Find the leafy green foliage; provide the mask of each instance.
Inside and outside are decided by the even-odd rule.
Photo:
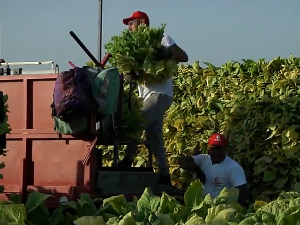
[[[224,133],[229,138],[229,155],[243,166],[249,183],[253,198],[268,201],[276,199],[280,191],[291,190],[300,178],[300,158],[299,143],[300,139],[299,132],[300,117],[298,112],[300,111],[299,89],[300,79],[300,59],[292,56],[286,59],[277,58],[267,63],[263,58],[256,62],[252,60],[244,60],[240,63],[234,61],[225,63],[220,67],[216,67],[209,63],[205,63],[208,67],[202,68],[197,60],[193,65],[179,65],[178,73],[174,78],[174,101],[165,118],[164,127],[165,148],[170,168],[171,177],[174,184],[180,187],[187,187],[193,178],[188,172],[180,169],[176,159],[180,156],[206,153],[206,143],[211,133],[218,132]],[[145,166],[147,162],[148,150],[141,144],[134,166]],[[110,165],[112,157],[112,148],[106,148],[105,153],[105,164]],[[124,154],[122,148],[120,154]]]
[[[4,110],[5,116],[4,123],[1,123],[0,126],[0,135],[4,134],[5,133],[9,134],[11,129],[10,128],[9,124],[7,123],[8,119],[7,114],[9,112],[8,109],[7,100],[8,102],[8,97],[7,95],[3,95]],[[0,156],[6,156],[6,151],[7,153],[6,147],[4,148],[0,148]],[[0,170],[4,168],[5,166],[4,162],[0,163]],[[0,185],[0,192],[1,194],[4,190],[4,186],[2,185]],[[0,176],[0,180],[3,179],[3,175],[1,173]]]
[[[29,194],[26,206],[20,203],[19,195],[12,195],[8,201],[4,201],[0,203],[0,224],[33,225],[37,225],[41,224],[50,225],[69,225],[73,224],[80,225],[156,225],[193,225],[197,224],[204,225],[208,224],[213,225],[226,224],[235,225],[270,224],[280,224],[284,225],[299,224],[300,200],[300,193],[296,191],[286,192],[282,192],[278,199],[269,203],[261,201],[257,201],[247,210],[236,203],[238,196],[238,189],[228,189],[224,188],[216,198],[212,199],[210,195],[204,196],[201,195],[202,185],[200,181],[196,180],[188,188],[184,196],[184,204],[179,203],[175,198],[163,192],[161,197],[154,195],[150,188],[146,188],[139,200],[135,197],[133,202],[127,202],[123,195],[115,196],[103,200],[103,204],[98,209],[93,200],[86,194],[81,194],[80,199],[63,203],[56,209],[51,214],[46,207],[44,201],[51,196],[35,192]]]
[[[261,59],[256,62],[252,60],[244,60],[240,63],[234,61],[226,63],[218,68],[208,63],[208,67],[204,69],[200,67],[198,61],[189,66],[181,66],[174,81],[174,101],[165,120],[165,143],[168,154],[175,156],[186,155],[202,152],[206,153],[206,144],[210,134],[216,132],[225,133],[229,140],[229,155],[243,166],[254,198],[262,199],[269,201],[276,198],[281,191],[290,190],[300,178],[299,168],[300,164],[299,125],[300,119],[299,115],[300,105],[299,97],[300,71],[300,59],[292,56],[287,59],[276,58],[270,62]],[[173,160],[173,178],[182,176],[180,170]]]
[[[163,26],[156,28],[152,28],[145,26],[139,26],[136,31],[124,30],[121,34],[117,36],[113,36],[109,42],[105,44],[106,51],[110,53],[112,56],[109,61],[112,66],[118,67],[119,71],[126,74],[132,71],[142,71],[147,75],[143,75],[142,78],[137,80],[140,83],[158,83],[172,77],[177,70],[177,63],[171,60],[164,60],[156,61],[153,56],[157,48],[162,48],[161,41],[163,37],[165,25],[161,25]]]

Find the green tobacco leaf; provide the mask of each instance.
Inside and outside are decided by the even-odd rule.
[[[64,219],[64,215],[62,214],[63,212],[63,208],[64,207],[60,206],[58,208],[53,211],[52,215],[49,220],[49,225],[57,225],[61,224],[61,223]]]
[[[267,203],[263,201],[255,201],[254,205],[254,209],[255,211],[262,207],[263,206],[267,205]]]
[[[79,200],[78,199],[77,210],[78,216],[95,216],[97,213],[97,209],[93,201],[88,194],[82,193]]]
[[[191,184],[188,188],[184,195],[184,199],[185,205],[192,208],[196,206],[199,206],[203,200],[203,196],[202,194],[203,188],[203,184],[199,181],[201,180],[195,180],[195,181],[191,183]]]
[[[208,224],[203,220],[204,219],[200,217],[196,214],[193,214],[188,220],[188,222],[187,220],[185,224],[184,222],[184,225],[204,225]]]
[[[174,209],[174,213],[169,214],[174,222],[177,223],[184,221],[186,221],[189,217],[191,214],[191,209],[189,207],[185,206],[179,206]]]
[[[160,222],[160,225],[175,225],[175,224],[170,215],[163,214],[159,213],[156,214],[156,215],[158,218]]]
[[[175,198],[168,195],[164,192],[163,192],[161,197],[160,200],[160,204],[158,209],[158,213],[166,214],[169,213],[173,213],[175,208],[179,206],[181,206],[180,205]]]
[[[257,215],[260,219],[263,224],[273,225],[277,225],[276,217],[277,216],[269,212],[265,211],[259,211],[257,214]],[[279,220],[278,222],[280,222]]]
[[[94,216],[84,216],[78,219],[73,222],[76,225],[106,225],[106,224],[102,216],[92,217]]]
[[[52,196],[53,195],[49,195],[37,192],[33,192],[29,194],[28,197],[26,204],[26,209],[28,214],[29,213],[33,211],[38,207],[42,205],[46,199]]]
[[[63,222],[61,222],[62,225],[66,225],[73,224],[73,220],[74,221],[78,219],[78,217],[73,215],[68,212],[67,212],[65,216],[64,217]]]
[[[287,209],[284,213],[284,218],[289,222],[286,224],[299,224],[300,213],[300,209],[299,205],[295,205],[297,206],[293,206]]]
[[[223,204],[229,204],[236,203],[238,199],[239,195],[239,189],[235,188],[229,188],[231,189],[224,188],[220,193],[214,200],[214,204],[216,205]]]
[[[218,213],[215,217],[211,222],[210,225],[223,225],[221,224],[227,225],[227,221],[228,222],[235,211],[234,209],[230,208],[226,209],[225,209]]]
[[[42,204],[38,206],[33,210],[32,210],[29,212],[27,212],[27,218],[30,223],[34,224],[38,224],[40,223],[44,225],[50,225],[49,216],[50,214],[47,208],[43,202]]]
[[[286,177],[279,178],[275,183],[275,187],[278,189],[281,189],[286,183],[288,180],[288,176],[284,176]]]
[[[22,202],[21,203],[21,198],[19,194],[11,194],[9,197],[9,201],[10,201],[15,204],[21,204]]]
[[[134,219],[134,216],[132,212],[130,212],[124,216],[122,220],[117,224],[119,225],[136,225],[136,223]]]
[[[0,224],[6,224],[25,225],[26,215],[26,209],[24,205],[20,204],[10,204],[8,205],[0,205]]]
[[[150,188],[146,188],[137,203],[137,207],[138,211],[150,212],[151,211],[157,211],[160,205],[161,200],[160,197],[154,195],[151,190]]]
[[[118,196],[114,196],[103,200],[103,206],[107,206],[108,205],[112,206],[113,209],[119,214],[125,216],[127,213],[132,211],[133,210],[132,208],[127,202],[123,194]]]
[[[295,191],[300,193],[300,182],[297,182],[295,185],[294,189]]]
[[[266,170],[264,173],[263,181],[266,182],[274,180],[275,178],[274,172],[271,170]]]
[[[238,225],[255,225],[259,224],[255,216],[251,216],[251,217],[246,218],[239,223]]]
[[[231,216],[234,212],[235,210],[228,205],[224,204],[221,204],[217,206],[214,206],[208,209],[208,214],[205,219],[205,222],[210,223],[211,223],[216,219],[217,222],[220,222],[220,224],[226,224]],[[220,214],[220,216],[217,215]],[[216,224],[216,222],[213,223]]]

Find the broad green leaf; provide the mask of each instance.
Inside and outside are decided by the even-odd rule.
[[[238,225],[255,225],[259,224],[255,217],[253,216],[246,218],[239,223]]]
[[[203,184],[199,181],[201,180],[195,180],[188,188],[184,195],[184,197],[185,205],[189,207],[199,206],[203,200],[203,196],[202,194],[203,188]]]
[[[299,222],[300,214],[300,210],[299,203],[298,205],[288,208],[283,214],[284,215],[283,217],[288,220],[290,224],[297,224],[295,223],[299,224],[300,220]]]
[[[136,225],[136,223],[134,219],[133,213],[131,212],[130,212],[124,216],[120,221],[118,224],[119,225]]]
[[[84,216],[78,219],[73,222],[76,225],[106,225],[106,224],[102,216],[92,217],[94,216]]]
[[[226,209],[225,209],[218,213],[215,217],[210,224],[213,225],[223,225],[221,224],[227,225],[227,221],[228,222],[235,211],[234,209],[230,208]]]
[[[80,198],[76,207],[77,209],[78,216],[96,216],[97,212],[97,209],[93,201],[88,194],[82,193]]]
[[[158,210],[158,212],[163,214],[172,213],[174,212],[175,206],[176,208],[179,204],[174,197],[172,197],[168,195],[164,192],[163,192],[161,197],[160,200],[160,204]]]
[[[64,207],[60,206],[58,208],[53,211],[52,215],[49,220],[49,225],[57,225],[61,224],[61,223],[64,219],[64,215],[62,214],[63,212],[63,208]]]
[[[288,179],[288,176],[284,176],[286,177],[279,178],[275,183],[275,187],[280,190],[286,183]]]
[[[300,193],[300,182],[297,182],[295,185],[294,191],[295,189],[295,191]]]
[[[266,182],[274,180],[275,178],[274,172],[271,170],[266,170],[264,173],[263,181]]]
[[[131,206],[128,204],[123,194],[118,196],[114,196],[103,200],[103,206],[110,205],[111,205],[114,210],[121,215],[125,215],[132,210]]]
[[[208,209],[208,214],[205,219],[205,222],[210,222],[214,221],[214,220],[218,214],[224,210],[228,209],[232,210],[228,212],[228,214],[230,214],[230,217],[234,211],[234,209],[230,208],[230,206],[225,204],[221,204],[217,206],[214,206]],[[221,217],[227,216],[226,212],[223,216],[223,214],[221,214]],[[233,212],[231,214],[229,212]],[[223,223],[222,220],[221,223]]]
[[[24,205],[20,204],[10,204],[8,205],[0,205],[0,224],[8,224],[25,225],[26,213],[26,209]]]
[[[38,207],[42,205],[46,199],[52,196],[52,195],[45,194],[37,192],[33,192],[29,194],[28,197],[26,204],[26,209],[28,214],[29,213],[33,211]]]
[[[184,225],[204,225],[208,224],[203,220],[204,219],[200,217],[196,214],[193,214]]]
[[[254,210],[258,210],[260,208],[265,205],[267,205],[267,203],[263,201],[255,201],[254,206]]]
[[[171,219],[170,215],[162,214],[161,213],[157,213],[156,215],[160,221],[160,225],[175,225],[174,221]]]
[[[146,188],[142,195],[138,201],[137,203],[137,207],[138,211],[153,211],[151,212],[158,210],[158,209],[160,205],[160,197],[154,195],[151,190],[150,188]]]
[[[9,201],[10,201],[15,204],[21,204],[21,198],[19,194],[11,194],[9,197]]]
[[[171,213],[170,215],[174,222],[177,223],[186,221],[191,214],[191,211],[189,207],[185,206],[179,206],[174,209],[174,213]]]
[[[214,200],[214,204],[216,205],[223,204],[229,204],[236,203],[238,199],[239,195],[239,189],[235,188],[229,188],[231,189],[224,188],[220,193]]]

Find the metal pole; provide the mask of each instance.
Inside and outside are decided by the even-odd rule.
[[[100,62],[102,58],[102,31],[103,27],[102,23],[103,17],[103,0],[99,0],[98,13],[98,61]]]
[[[101,62],[102,58],[102,27],[103,11],[103,0],[99,0],[98,7],[98,61]],[[97,130],[101,129],[101,125],[100,122],[97,122],[96,125],[96,130]]]

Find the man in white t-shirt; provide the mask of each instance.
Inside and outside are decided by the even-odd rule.
[[[163,144],[162,127],[163,129],[163,118],[165,113],[171,105],[173,100],[173,79],[168,79],[167,81],[161,84],[148,86],[140,85],[138,87],[140,97],[144,99],[142,112],[149,124],[145,131],[146,137],[146,143],[151,143],[147,147],[152,149],[158,165],[160,176],[158,184],[172,185],[170,180],[169,169],[167,165]],[[169,35],[164,34],[161,44],[165,47],[156,53],[157,60],[166,59],[171,59],[177,62],[188,62],[188,55],[179,47]],[[129,30],[135,31],[139,25],[144,25],[149,26],[150,22],[146,13],[140,11],[136,11],[128,18],[123,19],[123,23],[128,26]],[[128,146],[123,160],[119,163],[119,167],[122,168],[131,167],[134,158],[136,154],[137,146]]]
[[[246,206],[248,198],[248,190],[246,178],[243,168],[234,160],[227,156],[227,142],[223,135],[219,134],[212,134],[209,139],[208,144],[208,154],[201,154],[194,156],[188,156],[180,158],[179,161],[181,168],[192,171],[196,172],[200,175],[200,180],[204,183],[204,187],[203,194],[205,195],[210,194],[213,199],[218,196],[222,189],[227,188],[238,188],[240,192],[239,197],[239,203]]]

